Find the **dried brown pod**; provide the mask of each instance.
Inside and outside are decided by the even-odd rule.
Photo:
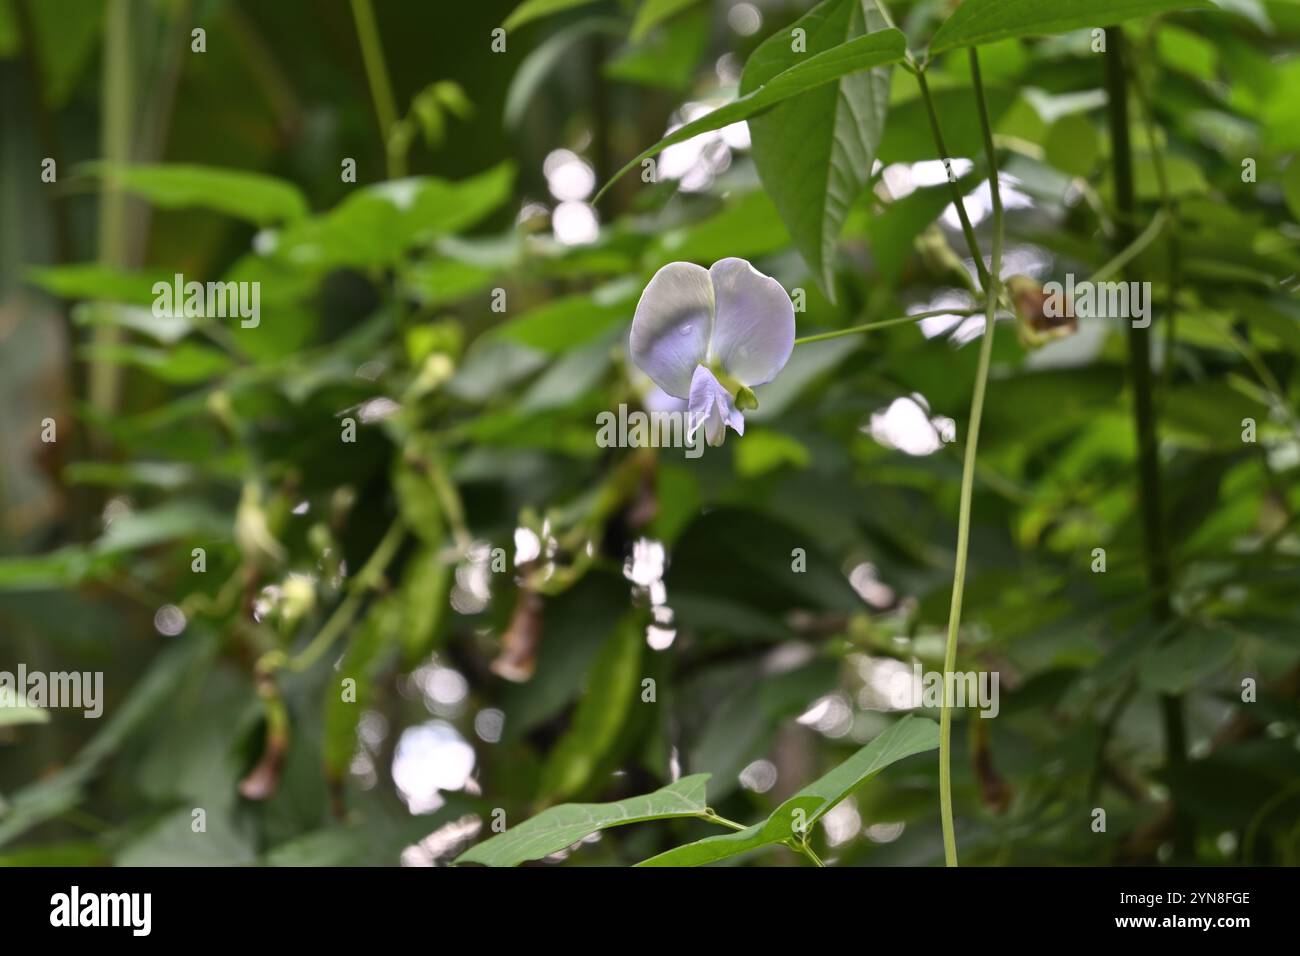
[[[1036,347],[1074,333],[1078,326],[1072,303],[1062,295],[1057,298],[1045,291],[1042,284],[1029,276],[1017,275],[1006,279],[1005,286],[1015,308],[1018,330],[1022,343],[1029,347]]]
[[[536,658],[542,635],[544,602],[541,596],[529,589],[521,589],[509,624],[502,636],[500,652],[490,665],[491,671],[504,679],[516,682],[524,682],[531,678],[536,666]]]

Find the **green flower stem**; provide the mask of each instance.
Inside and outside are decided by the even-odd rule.
[[[885,23],[886,27],[892,29],[898,29],[895,21],[889,12],[885,3],[881,0],[875,0],[875,5]],[[905,49],[905,60],[903,64],[904,68],[910,72],[917,73],[919,69],[917,62],[910,49]]]
[[[307,670],[331,647],[338,638],[354,621],[368,592],[378,585],[402,542],[406,529],[404,521],[400,517],[394,520],[364,566],[350,582],[349,593],[309,644],[292,659],[286,659],[283,651],[273,651],[264,656],[258,666],[258,670],[265,672],[285,666],[296,672]]]
[[[783,842],[789,849],[802,854],[807,858],[817,867],[826,867],[824,863],[808,843],[804,839],[791,838]],[[703,813],[698,814],[699,818],[707,822],[723,826],[735,831],[740,831],[748,829],[746,826],[716,814],[712,808],[707,808]]]
[[[397,120],[395,102],[376,21],[370,0],[352,0],[351,5],[368,81],[382,137],[387,166],[388,179],[398,179],[406,175],[405,156],[392,146],[392,136]]]
[[[972,501],[978,442],[993,342],[1000,282],[1003,224],[1003,208],[1000,195],[995,151],[976,50],[971,48],[970,63],[988,161],[992,206],[993,241],[990,268],[986,274],[985,287],[987,293],[985,319],[972,401],[967,443],[964,454],[959,510],[957,550],[944,661],[944,697],[940,720],[940,800],[945,862],[947,866],[958,866],[952,806],[951,767],[952,702],[950,698],[948,675],[955,670],[957,649],[969,547]]]
[[[105,15],[103,51],[101,152],[104,160],[113,167],[131,162],[133,129],[132,22],[130,0],[110,0]],[[111,418],[116,410],[121,390],[121,370],[116,358],[106,353],[121,340],[120,328],[105,322],[94,327],[92,339],[96,352],[88,371],[87,382],[89,405],[100,417]],[[128,263],[126,194],[115,176],[106,176],[102,180],[97,240],[100,262],[109,268],[125,268]]]
[[[1158,237],[1169,221],[1169,217],[1164,211],[1160,211],[1153,218],[1151,222],[1144,231],[1091,276],[1088,281],[1092,283],[1096,283],[1106,280],[1112,275],[1122,270]]]
[[[932,134],[941,159],[947,165],[951,157],[945,143],[925,74],[925,64],[917,62],[910,49],[905,51],[904,67],[916,77],[921,95],[925,104]],[[950,175],[949,184],[965,239],[973,257],[982,289],[989,290],[988,274],[970,221],[965,209],[963,196]],[[883,0],[875,0],[875,4],[887,26],[896,29],[896,25]],[[983,111],[982,116],[987,120],[987,108],[983,104],[983,92],[979,90]]]
[[[797,849],[802,853],[818,868],[824,868],[825,864],[808,843],[801,841],[797,843]]]
[[[801,337],[794,340],[795,345],[811,343],[875,330],[892,326],[914,322],[929,318],[948,315],[971,316],[984,311],[983,305],[973,309],[941,309],[888,319],[856,326],[845,329]]]
[[[964,198],[951,175],[947,178],[965,239],[974,260],[981,287],[988,293],[990,285],[990,273],[986,267],[971,222],[965,209]],[[926,109],[932,134],[941,159],[948,170],[951,157],[945,143],[935,107],[923,69],[916,69],[915,74]],[[977,87],[976,91],[981,103],[981,117],[986,123],[986,139],[992,140],[987,125],[987,108],[984,103],[982,90]],[[996,191],[996,170],[990,153],[990,179]]]
[[[458,490],[448,471],[440,453],[436,457],[423,459],[428,474],[452,531],[458,553],[463,555],[467,553],[473,540],[467,524],[463,503]]]
[[[707,808],[704,813],[698,815],[700,818],[708,822],[723,826],[736,831],[746,830],[746,826],[716,814],[711,808]]]

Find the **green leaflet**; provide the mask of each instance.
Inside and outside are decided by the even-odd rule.
[[[591,4],[596,0],[524,0],[511,12],[502,25],[507,31],[517,28],[531,22],[568,9]]]
[[[550,755],[542,771],[540,801],[550,802],[572,796],[585,786],[597,764],[614,743],[628,716],[631,707],[638,703],[637,690],[641,675],[640,655],[643,644],[643,624],[640,614],[633,613],[625,617],[606,638],[587,676],[585,692],[581,696],[569,728]]]
[[[503,112],[503,124],[510,129],[517,129],[527,113],[528,107],[553,69],[574,53],[573,47],[592,35],[613,35],[621,32],[619,22],[615,20],[596,20],[584,19],[553,34],[527,54],[512,77],[506,96]]]
[[[886,66],[872,70],[853,72],[786,101],[750,121],[754,160],[766,191],[770,195],[797,246],[821,286],[833,301],[833,250],[849,209],[868,183],[883,130],[890,92],[891,70]],[[770,36],[748,59],[740,84],[741,94],[748,94],[804,60],[808,55],[832,49],[885,27],[878,11],[859,0],[825,0],[787,30]],[[792,51],[791,31],[804,30],[808,53]]]
[[[818,53],[777,75],[761,86],[708,114],[677,129],[633,158],[604,185],[593,201],[598,201],[612,184],[645,159],[674,144],[748,118],[791,98],[855,72],[900,61],[905,56],[905,38],[899,30],[887,29],[854,39]]]
[[[200,207],[210,209],[263,225],[278,221],[293,221],[301,218],[309,212],[306,200],[296,186],[276,178],[257,173],[197,165],[171,164],[118,166],[94,162],[87,169],[162,208],[175,209]]]
[[[938,725],[930,720],[909,715],[892,726],[831,771],[807,786],[775,810],[765,821],[738,832],[706,838],[663,853],[642,862],[638,866],[697,866],[734,856],[751,850],[784,842],[809,831],[812,825],[865,781],[893,763],[915,754],[936,749],[938,745]]]
[[[557,354],[590,342],[612,327],[629,322],[634,311],[639,289],[619,282],[593,293],[555,298],[498,327],[492,334],[549,354]]]
[[[440,628],[447,612],[450,588],[453,576],[453,565],[441,556],[435,547],[423,547],[412,556],[404,572],[401,588],[403,615],[401,639],[404,660],[411,663],[419,661],[433,649],[440,636]]]
[[[1007,38],[1059,33],[1081,28],[1100,28],[1128,19],[1176,9],[1214,9],[1207,0],[1050,0],[965,0],[940,27],[931,41],[929,52],[932,56],[952,49],[989,43]]]
[[[699,0],[643,0],[637,11],[630,36],[632,42],[639,42],[657,25],[687,7],[699,2]]]
[[[298,221],[281,232],[274,246],[274,255],[296,270],[395,267],[410,248],[427,244],[473,226],[507,201],[514,183],[514,169],[510,163],[503,163],[457,182],[422,176],[388,181],[359,188],[327,212]]]
[[[1287,205],[1294,220],[1300,223],[1300,161],[1293,160],[1289,166],[1282,175],[1283,190]]]
[[[0,811],[0,847],[34,827],[63,813],[81,801],[83,788],[95,775],[104,761],[144,726],[172,696],[185,674],[210,667],[217,648],[216,635],[196,627],[193,632],[161,652],[133,687],[125,703],[114,711],[80,752],[58,772],[29,784],[9,797],[6,805]]]
[[[1167,694],[1184,694],[1196,687],[1200,682],[1220,672],[1233,655],[1236,643],[1232,635],[1225,631],[1198,627],[1153,650],[1139,665],[1138,671],[1140,683],[1151,691]]]
[[[643,39],[632,38],[632,42],[606,64],[603,73],[607,77],[618,81],[680,92],[689,88],[695,76],[696,67],[710,39],[713,12],[705,6],[697,5],[674,14],[648,31]]]
[[[490,866],[513,866],[558,852],[594,832],[616,826],[658,819],[701,816],[707,808],[705,790],[709,774],[697,774],[682,778],[652,793],[615,802],[600,804],[567,804],[551,808],[473,847],[458,858],[455,863],[479,863]]]
[[[341,781],[356,750],[356,727],[361,715],[373,696],[372,684],[380,668],[391,657],[388,653],[402,638],[402,616],[404,608],[399,600],[390,596],[375,603],[363,621],[357,625],[336,672],[326,680],[323,726],[322,759],[328,779]],[[352,692],[345,696],[343,680],[353,680]]]
[[[96,263],[78,263],[60,266],[36,267],[28,270],[27,277],[30,282],[57,296],[67,299],[89,299],[149,306],[157,297],[152,290],[156,280],[171,281],[171,277],[158,272],[149,274],[119,270]]]
[[[765,820],[744,830],[719,836],[710,837],[679,847],[643,861],[636,865],[648,867],[698,866],[714,862],[764,847],[782,843],[791,838],[798,821],[806,821],[820,802],[814,797],[796,796],[785,802]]]

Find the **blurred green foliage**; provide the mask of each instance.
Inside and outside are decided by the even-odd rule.
[[[373,4],[395,123],[383,131],[353,3],[226,0],[21,0],[1,6],[0,423],[0,669],[103,671],[105,716],[0,719],[0,862],[16,864],[443,864],[505,825],[555,826],[564,846],[591,833],[564,803],[633,801],[613,813],[665,821],[610,831],[562,858],[576,864],[636,863],[676,847],[700,863],[720,841],[780,844],[791,836],[776,811],[793,798],[824,823],[811,839],[821,857],[845,865],[934,864],[942,859],[934,753],[825,789],[872,758],[870,741],[930,724],[890,713],[886,681],[901,668],[941,669],[978,318],[915,322],[799,347],[739,436],[691,461],[672,449],[601,449],[595,441],[597,413],[648,401],[646,381],[626,360],[626,330],[642,287],[663,263],[743,256],[802,296],[799,336],[930,310],[966,309],[971,275],[918,85],[900,66],[844,76],[754,118],[661,153],[655,183],[632,171],[591,207],[592,193],[648,144],[791,66],[788,27],[830,44],[883,28],[873,4],[664,0]],[[1000,323],[984,420],[958,669],[1001,673],[998,719],[957,711],[953,787],[963,864],[1162,862],[1173,857],[1173,807],[1190,818],[1201,863],[1295,863],[1300,857],[1300,482],[1300,224],[1300,2],[1224,0],[1127,21],[1139,232],[1162,210],[1170,224],[1128,267],[1154,289],[1155,402],[1174,619],[1153,620],[1124,332],[1098,319],[1038,347]],[[1032,39],[1003,24],[977,33],[980,0],[968,0],[926,71],[961,191],[985,241],[989,193],[964,44],[978,42],[1008,208],[1006,270],[1042,281],[1095,273],[1116,251],[1115,188],[1102,66],[1083,4],[1052,1],[1060,20]],[[260,321],[157,313],[153,285],[185,280],[259,283]],[[957,3],[921,0],[888,4],[911,49],[922,52]],[[1188,760],[1169,760],[1161,729],[1160,695],[1182,701]],[[765,824],[722,839],[704,811]],[[530,855],[478,848],[467,859],[514,863]],[[741,861],[785,865],[800,857],[771,851]]]

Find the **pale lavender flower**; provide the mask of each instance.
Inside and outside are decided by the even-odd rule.
[[[728,426],[743,435],[743,409],[757,406],[750,388],[771,381],[788,361],[794,344],[795,319],[791,298],[777,281],[756,271],[745,259],[726,258],[707,268],[679,261],[663,266],[647,284],[635,311],[629,343],[632,361],[669,395],[687,401],[691,436],[702,426],[708,445],[722,445]]]

